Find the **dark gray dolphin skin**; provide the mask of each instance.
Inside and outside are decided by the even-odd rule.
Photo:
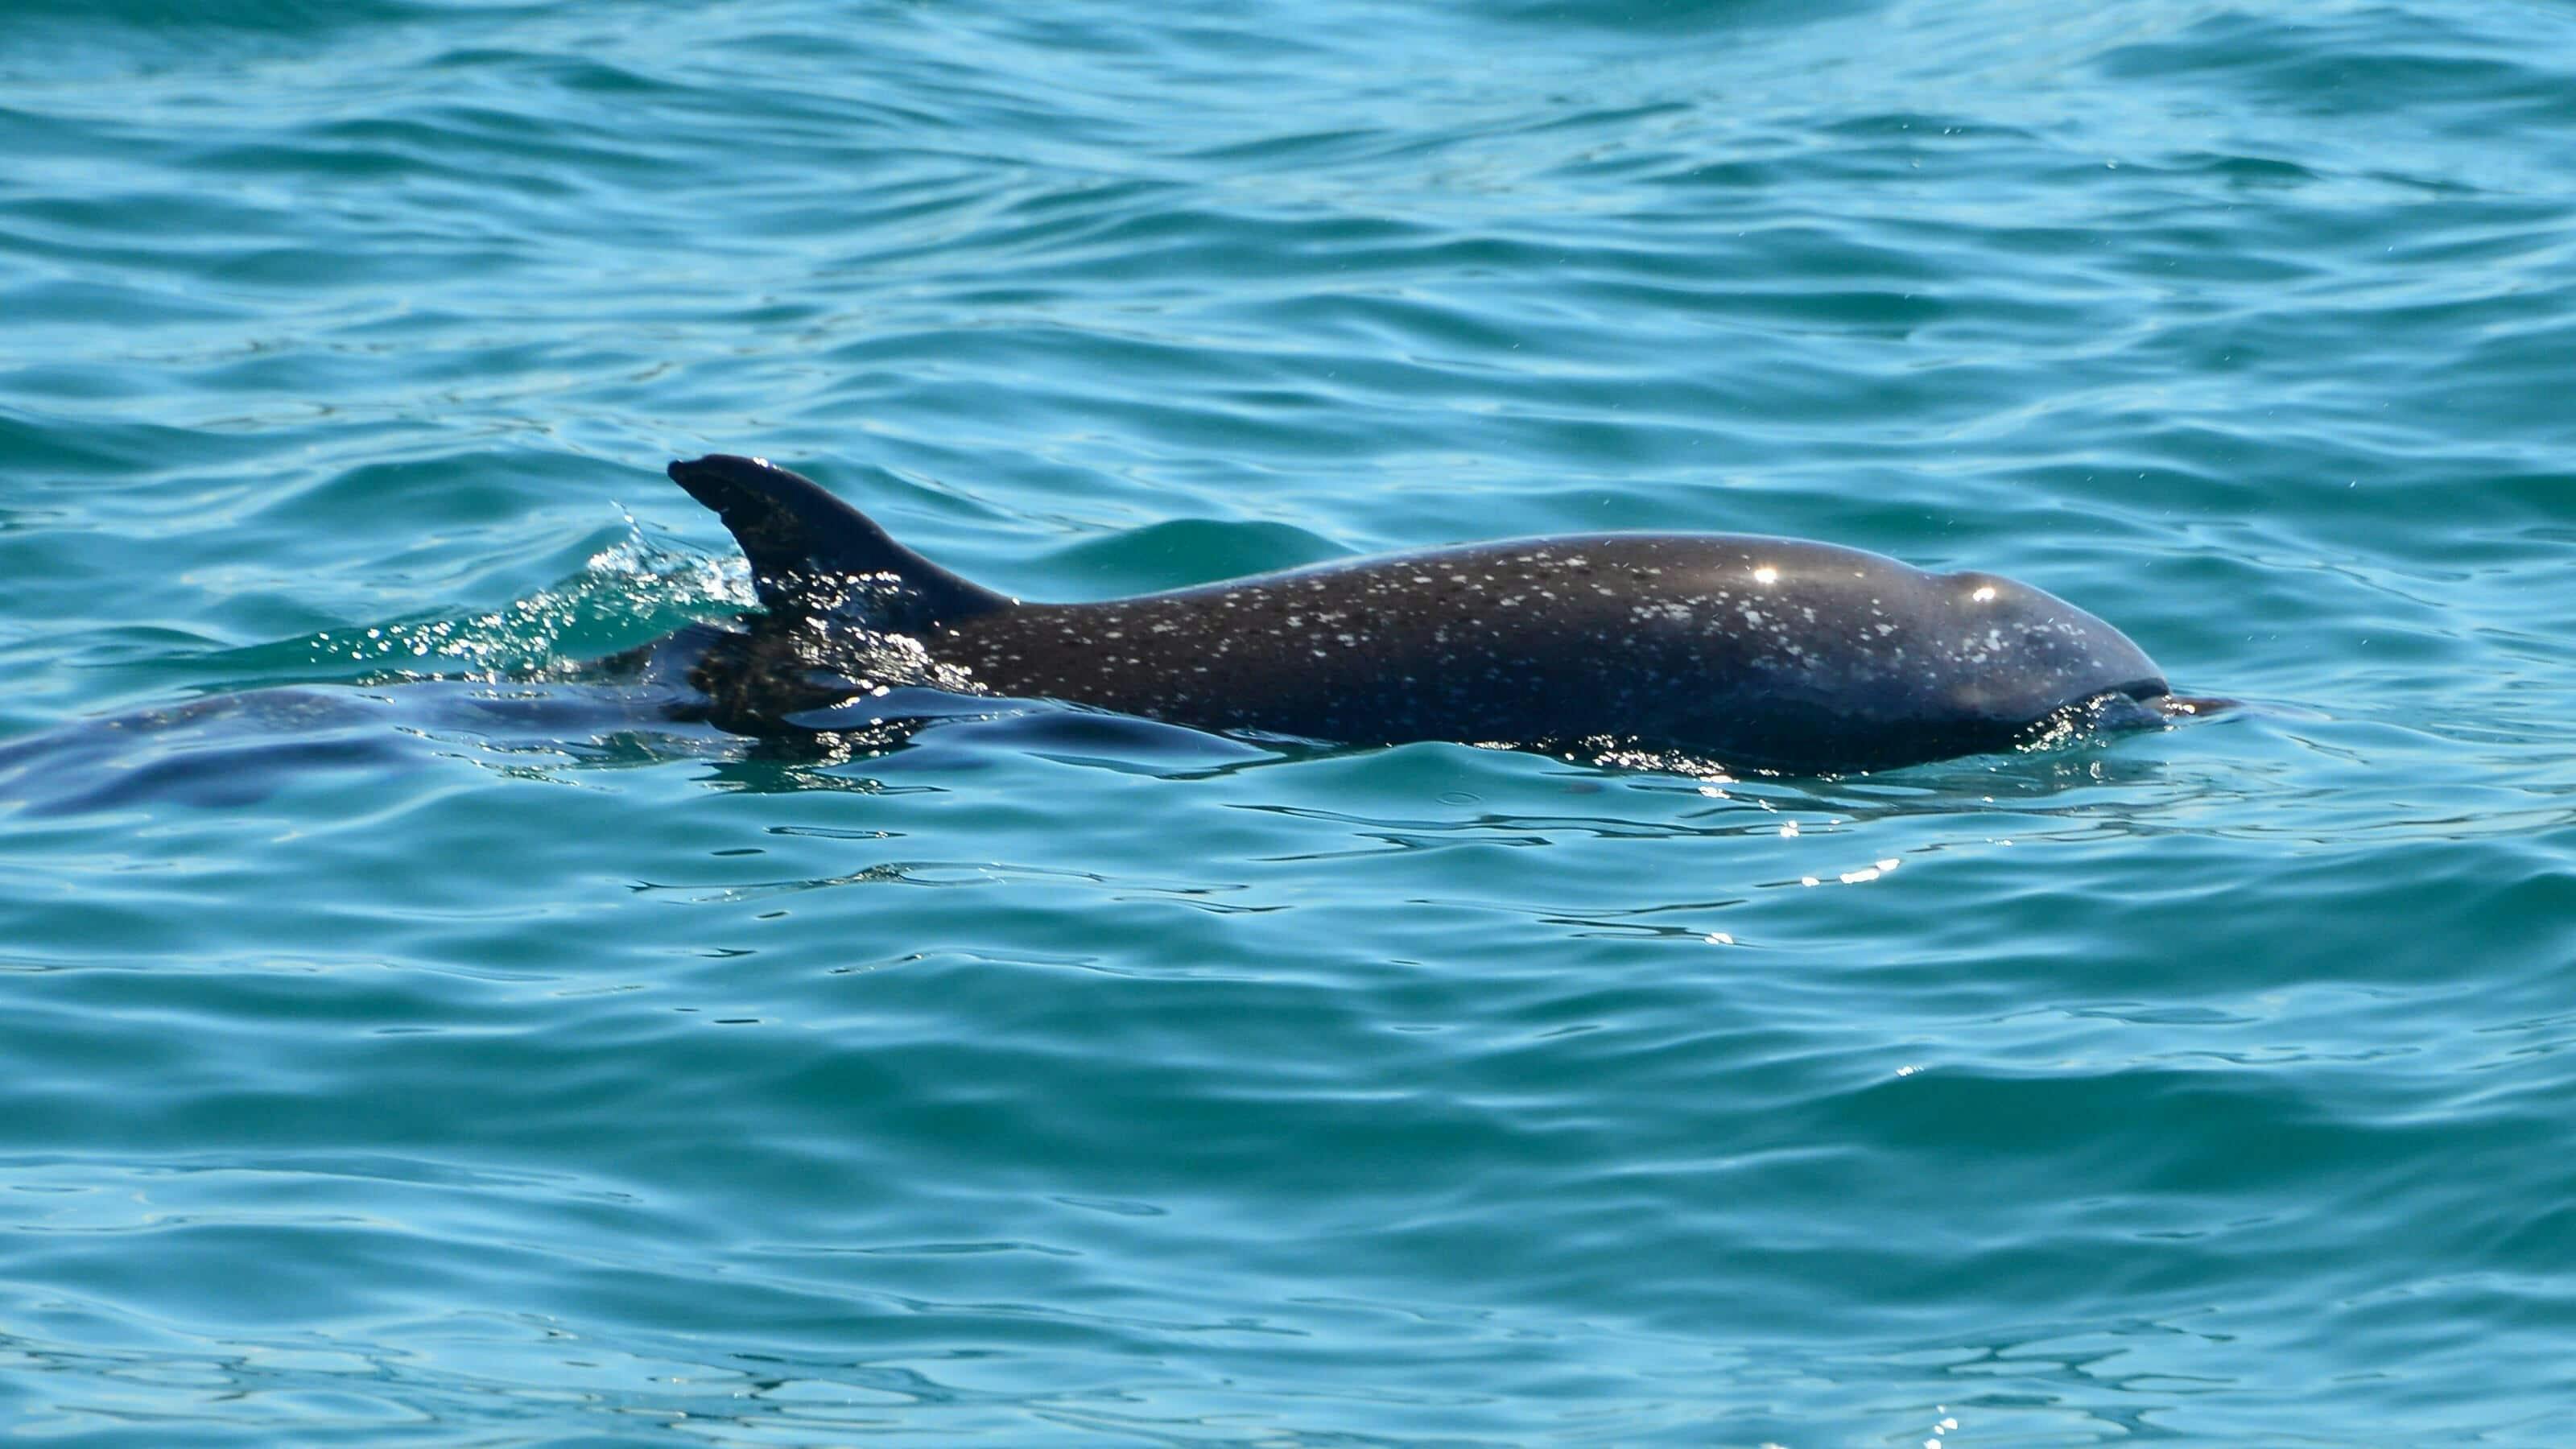
[[[1361,745],[1449,739],[1603,756],[1614,751],[1667,752],[1733,769],[1803,774],[1875,769],[2006,748],[2051,734],[2156,725],[2219,702],[2175,698],[2157,665],[2113,626],[2038,589],[1985,573],[1930,574],[1880,555],[1820,543],[1728,534],[1609,534],[1483,543],[1332,564],[1091,604],[1029,604],[982,589],[919,557],[810,480],[757,459],[718,455],[670,464],[669,476],[721,517],[748,557],[764,613],[674,636],[708,722],[754,735],[832,727],[815,713],[908,686],[1070,702],[1209,730],[1255,732]]]

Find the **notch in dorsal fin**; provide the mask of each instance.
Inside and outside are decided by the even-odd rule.
[[[798,617],[837,613],[857,615],[859,622],[886,629],[919,630],[1010,605],[1012,600],[955,576],[894,541],[881,527],[807,478],[757,459],[728,454],[670,463],[668,476],[720,517],[748,558],[760,600],[775,616]]]

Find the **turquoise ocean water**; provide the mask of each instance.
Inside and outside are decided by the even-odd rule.
[[[1548,3],[926,4],[15,0],[0,30],[0,1426],[64,1445],[1970,1445],[2576,1443],[2576,12],[2563,3]],[[875,757],[831,758],[654,722],[604,692],[393,680],[520,671],[617,649],[749,598],[730,540],[657,470],[705,450],[756,452],[810,472],[964,575],[1028,597],[1093,598],[1346,555],[1504,535],[1639,527],[1790,533],[2027,579],[2121,625],[2186,688],[2254,707],[2166,734],[1838,779],[1723,781],[1449,745],[1300,752],[1064,717],[955,721]]]

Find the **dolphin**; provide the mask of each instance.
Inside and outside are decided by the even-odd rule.
[[[1361,745],[1444,739],[1591,757],[1676,757],[1735,771],[1816,774],[1881,769],[2113,730],[2156,726],[2227,703],[2176,696],[2148,655],[2112,625],[2041,590],[1985,572],[1929,573],[1883,555],[1817,542],[1738,534],[1616,533],[1485,542],[1334,563],[1095,603],[1031,603],[984,589],[918,555],[813,481],[757,458],[713,455],[669,464],[668,476],[720,518],[746,554],[763,612],[685,630],[631,654],[650,678],[685,679],[693,696],[675,712],[747,735],[828,731],[851,710],[936,693],[1061,701],[1205,730]]]

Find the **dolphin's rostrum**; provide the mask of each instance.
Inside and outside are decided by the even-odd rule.
[[[919,556],[810,480],[757,459],[719,455],[670,464],[669,476],[718,515],[744,548],[764,610],[733,630],[702,626],[674,637],[710,722],[754,734],[813,728],[838,705],[905,686],[1071,702],[1195,727],[1357,744],[1453,739],[1588,754],[1659,752],[1734,769],[1804,773],[1879,768],[2010,747],[2056,730],[2153,725],[2208,703],[2174,698],[2159,668],[2110,624],[2030,586],[1983,573],[1931,574],[1876,554],[1814,542],[1731,534],[1610,534],[1483,543],[1339,563],[1091,604],[1023,603],[975,586]]]

